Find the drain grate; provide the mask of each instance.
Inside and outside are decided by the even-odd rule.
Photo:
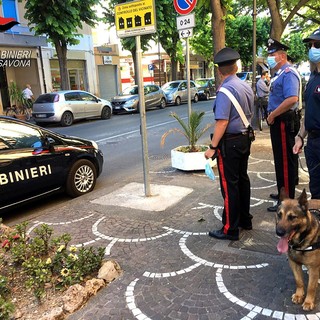
[[[276,247],[278,240],[277,236],[272,232],[263,231],[259,230],[252,230],[246,231],[241,233],[239,241],[231,242],[229,246],[235,248],[257,252],[265,253],[275,255],[279,255]]]
[[[172,157],[168,154],[163,154],[159,155],[149,155],[149,159],[152,160],[166,160],[171,158]]]

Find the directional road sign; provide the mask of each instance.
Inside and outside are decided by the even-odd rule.
[[[185,15],[190,13],[195,7],[197,0],[174,0],[174,5],[176,12],[182,15]]]
[[[195,26],[195,17],[194,13],[191,14],[182,16],[178,16],[176,19],[177,23],[177,29],[180,30],[192,28]]]
[[[131,36],[135,36],[145,34],[156,33],[156,20],[154,0],[139,0],[120,4],[115,6],[115,17],[117,36],[121,38]]]
[[[179,37],[181,38],[185,38],[192,37],[193,35],[193,30],[192,28],[190,29],[179,30]]]

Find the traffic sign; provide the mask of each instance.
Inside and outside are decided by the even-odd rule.
[[[179,30],[179,37],[181,38],[185,38],[192,37],[193,35],[193,30],[192,28],[190,29]]]
[[[116,26],[117,36],[121,38],[131,36],[154,33],[156,32],[156,20],[154,0],[138,0],[120,4],[115,6],[115,22]]]
[[[195,26],[195,17],[194,13],[191,14],[183,16],[179,16],[176,18],[177,24],[177,29],[180,30],[192,28]]]
[[[174,5],[176,12],[182,15],[185,15],[190,13],[195,7],[197,0],[174,0]]]

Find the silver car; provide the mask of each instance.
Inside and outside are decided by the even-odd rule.
[[[123,90],[123,92],[111,99],[113,109],[113,113],[116,114],[122,112],[139,112],[139,103],[138,86],[134,85]],[[158,107],[162,109],[165,108],[167,103],[165,94],[161,88],[157,85],[144,85],[144,90],[145,106],[146,110],[151,108]]]
[[[188,100],[187,80],[178,80],[174,81],[168,82],[161,87],[165,93],[167,98],[167,103],[170,104],[179,105],[183,102],[187,102]],[[191,99],[194,103],[198,102],[199,98],[198,90],[196,85],[194,81],[190,80]]]
[[[59,91],[50,93],[42,94],[37,98],[33,105],[33,110],[32,115],[37,124],[54,122],[58,122],[63,126],[69,126],[76,120],[95,117],[100,117],[103,119],[109,119],[112,114],[112,107],[109,101],[99,98],[87,92],[78,90],[70,90],[66,91]]]

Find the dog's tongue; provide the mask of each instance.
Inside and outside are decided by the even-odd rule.
[[[280,253],[284,253],[288,251],[288,237],[281,237],[277,245],[277,249]]]

